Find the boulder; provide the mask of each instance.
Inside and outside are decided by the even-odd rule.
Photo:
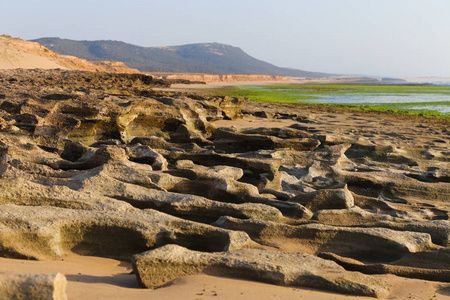
[[[216,97],[212,97],[208,99],[208,101],[221,108],[225,119],[231,120],[241,118],[243,117],[242,111],[242,107],[247,103],[248,103],[249,99],[240,97],[218,96]]]
[[[147,288],[157,288],[176,278],[188,275],[207,274],[253,280],[288,286],[297,286],[323,289],[342,293],[378,297],[384,297],[389,293],[386,283],[377,278],[361,274],[348,272],[333,262],[321,259],[312,255],[301,253],[277,252],[252,249],[229,251],[222,253],[207,253],[194,251],[175,245],[167,245],[157,249],[133,256],[133,268],[141,285]]]
[[[350,208],[354,206],[354,199],[350,191],[348,189],[346,184],[344,187],[340,187],[332,189],[322,189],[315,192],[307,193],[301,193],[290,199],[290,201],[299,203],[306,207],[314,212],[324,209],[346,209]]]
[[[127,147],[126,150],[130,160],[135,162],[144,163],[151,165],[154,170],[166,170],[168,166],[168,162],[162,155],[157,152],[152,150],[149,146],[143,145],[134,145],[136,146]]]
[[[7,273],[0,273],[0,299],[22,299],[45,300],[68,300],[66,292],[67,281],[65,276],[59,273],[53,274],[26,274],[9,272]]]

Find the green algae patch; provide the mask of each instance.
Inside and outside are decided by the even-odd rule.
[[[399,114],[431,117],[449,119],[450,117],[450,87],[419,85],[389,85],[377,84],[369,85],[347,84],[310,84],[306,85],[292,84],[283,84],[281,85],[247,86],[243,86],[232,88],[209,90],[210,93],[217,95],[224,95],[234,97],[244,97],[256,102],[295,103],[310,104],[328,107],[334,107],[348,110],[371,111],[378,111]],[[427,102],[427,98],[433,99]]]

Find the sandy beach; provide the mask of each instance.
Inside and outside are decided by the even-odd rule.
[[[326,300],[375,299],[370,297],[353,296],[343,295],[315,290],[302,288],[284,287],[252,281],[218,277],[205,275],[196,275],[183,277],[175,280],[158,289],[153,290],[143,289],[139,287],[136,277],[132,272],[131,264],[118,260],[96,257],[71,255],[57,260],[43,261],[34,261],[0,258],[0,272],[9,272],[13,270],[17,272],[42,274],[59,272],[64,274],[68,280],[67,293],[69,299],[83,299],[87,300],[102,299],[136,299],[175,300],[179,299],[194,300],[207,300],[228,299],[248,300],[255,299],[272,300],[309,299]],[[435,282],[402,278],[393,276],[387,276],[389,281],[395,287],[388,299],[450,299],[450,289],[444,285]]]
[[[204,84],[200,84],[196,83],[192,84],[172,84],[171,88],[164,90],[175,91],[192,91],[208,89],[217,89],[233,87],[237,86],[256,85],[272,85],[295,84],[324,83],[330,83],[357,82],[365,79],[364,78],[347,76],[334,76],[336,77],[313,78],[288,78],[288,80],[278,81],[239,81],[217,82],[207,82]]]

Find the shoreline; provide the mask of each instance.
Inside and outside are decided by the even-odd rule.
[[[346,83],[375,82],[373,81],[364,81],[364,78],[358,77],[354,77],[339,76],[335,77],[326,77],[314,79],[312,78],[289,78],[289,80],[275,81],[272,80],[268,81],[238,81],[208,82],[201,84],[197,83],[191,84],[172,84],[170,88],[163,90],[174,91],[185,91],[196,90],[213,89],[230,88],[240,86],[265,85],[278,85],[301,84],[326,83],[332,84],[335,83]]]
[[[379,103],[373,102],[359,104],[355,102],[344,103],[322,102],[314,103],[314,101],[300,100],[296,101],[284,95],[268,92],[267,97],[264,91],[246,92],[245,86],[264,86],[277,85],[277,86],[294,84],[305,85],[319,83],[323,83],[331,86],[343,83],[342,81],[330,80],[311,81],[309,80],[292,80],[283,82],[268,81],[264,82],[212,82],[204,84],[172,84],[170,88],[162,88],[158,90],[173,92],[184,92],[197,93],[201,95],[215,95],[219,96],[226,95],[233,97],[248,97],[251,101],[256,102],[301,104],[310,109],[314,110],[318,107],[334,108],[337,111],[359,111],[363,113],[368,112],[375,112],[398,115],[444,119],[450,119],[450,115],[444,106],[437,102],[417,102],[417,96],[416,91],[411,91],[412,103],[383,102]],[[348,96],[354,98],[360,94],[370,96],[371,92],[365,93],[365,86],[371,86],[371,83],[363,84],[360,89],[359,84],[348,80],[347,84],[357,84],[355,94]],[[392,84],[377,84],[375,89],[380,90],[379,93],[392,93],[391,88]],[[316,94],[311,94],[311,99],[315,97],[323,97],[320,91]],[[434,97],[439,91],[430,90],[430,95]],[[402,91],[394,92],[394,96],[398,93],[406,93]],[[434,107],[435,104],[436,109],[427,109],[427,107]],[[239,92],[240,87],[244,90]],[[432,89],[441,87],[430,87]],[[381,94],[383,98],[385,94]],[[423,106],[425,108],[418,108]]]

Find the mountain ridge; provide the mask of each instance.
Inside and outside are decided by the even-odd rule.
[[[238,47],[219,43],[201,43],[173,46],[145,47],[126,43],[121,41],[105,40],[90,41],[84,40],[80,41],[50,37],[32,40],[57,53],[79,57],[90,61],[101,60],[121,61],[131,68],[135,68],[145,72],[166,72],[189,73],[230,74],[261,74],[277,76],[308,77],[326,77],[332,74],[313,72],[279,67],[251,56]]]

